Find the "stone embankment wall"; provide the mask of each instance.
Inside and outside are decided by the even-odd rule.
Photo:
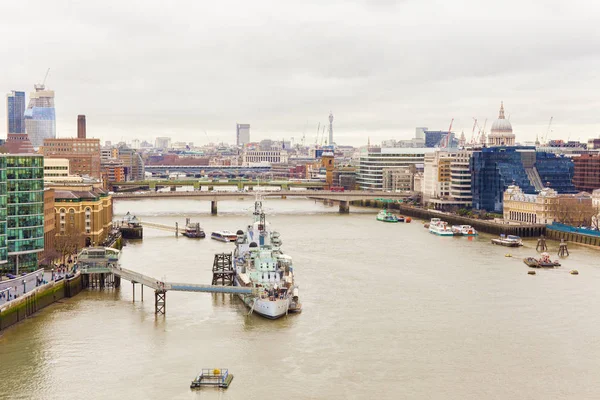
[[[548,228],[546,232],[547,237],[555,240],[559,240],[563,239],[568,242],[571,242],[600,247],[600,237],[596,236],[592,236],[578,233],[568,232],[564,232]]]
[[[538,237],[546,233],[546,226],[541,224],[529,225],[519,225],[499,224],[494,222],[476,219],[450,214],[442,213],[417,207],[406,206],[396,203],[391,203],[386,206],[391,210],[395,210],[400,214],[421,219],[428,220],[432,218],[439,218],[447,222],[451,225],[470,225],[479,231],[498,235],[503,234],[516,235],[522,237]],[[382,208],[386,205],[383,202],[366,200],[357,202],[355,204],[367,207]]]
[[[61,280],[57,282],[50,282],[37,288],[18,298],[5,304],[0,306],[0,331],[32,315],[36,312],[61,299],[68,297],[72,297],[79,293],[83,288],[81,276],[82,275],[78,274],[74,277],[67,280]]]

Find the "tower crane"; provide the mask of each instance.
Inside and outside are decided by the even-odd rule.
[[[42,86],[45,86],[45,83],[49,73],[50,69],[51,68],[48,68],[43,81]]]
[[[448,133],[442,141],[442,148],[446,148],[449,147],[450,141],[451,131],[454,119],[455,118],[452,118],[450,124],[448,131]]]
[[[471,137],[470,142],[472,144],[476,143],[474,141],[474,132],[477,125],[477,119],[474,117],[473,116],[474,124],[472,129],[472,133]]]
[[[549,122],[546,133],[544,137],[543,143],[545,146],[548,142],[548,135],[550,131],[551,125],[553,120],[553,116],[551,116]]]

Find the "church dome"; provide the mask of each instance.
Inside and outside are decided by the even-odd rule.
[[[503,102],[501,105],[498,119],[492,124],[491,131],[489,137],[488,136],[489,145],[494,146],[515,146],[515,136],[510,121],[505,118],[504,111]]]
[[[503,104],[501,102],[501,106],[498,119],[494,122],[491,128],[491,132],[492,134],[496,133],[500,134],[505,133],[512,133],[512,126],[509,120],[505,119]]]

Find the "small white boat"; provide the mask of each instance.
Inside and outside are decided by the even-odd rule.
[[[452,231],[458,236],[474,236],[478,235],[478,233],[472,226],[468,225],[454,225],[456,226],[452,226]]]
[[[432,218],[429,224],[429,232],[440,236],[454,236],[454,233],[450,227],[448,227],[447,222],[443,221],[442,221],[438,218]]]
[[[520,237],[518,236],[501,234],[499,238],[491,239],[491,243],[493,244],[500,245],[508,247],[516,247],[523,246],[523,243]]]
[[[222,231],[218,231],[212,232],[211,237],[213,239],[224,242],[235,242],[237,238],[236,234],[226,230]]]

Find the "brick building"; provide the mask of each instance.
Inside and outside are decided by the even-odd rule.
[[[42,151],[45,158],[63,158],[69,160],[70,170],[70,174],[83,175],[87,175],[94,178],[100,179],[100,139],[73,138],[58,138],[54,139],[45,139]]]

